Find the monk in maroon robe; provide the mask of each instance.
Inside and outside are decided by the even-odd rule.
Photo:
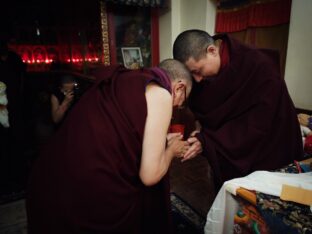
[[[190,106],[201,125],[201,131],[187,140],[193,145],[185,155],[183,160],[188,160],[202,151],[203,155],[207,157],[214,172],[216,187],[221,186],[224,181],[237,177],[242,177],[256,170],[273,170],[303,157],[303,149],[299,126],[294,105],[290,97],[285,83],[280,74],[279,57],[275,51],[252,48],[237,41],[225,35],[219,35],[212,37],[202,30],[189,30],[180,34],[175,41],[173,50],[174,58],[184,63],[190,71],[195,81],[190,98]]]
[[[179,157],[188,150],[188,143],[182,140],[182,136],[178,134],[172,135],[168,139],[167,132],[171,118],[173,106],[180,106],[189,94],[192,84],[190,75],[184,65],[174,60],[165,60],[159,68],[145,69],[132,71],[119,66],[103,68],[96,72],[96,82],[81,98],[69,113],[65,121],[40,157],[36,161],[31,174],[28,190],[27,201],[28,226],[30,234],[97,233],[129,233],[133,234],[148,233],[171,233],[169,187],[167,175],[168,168],[173,157]]]

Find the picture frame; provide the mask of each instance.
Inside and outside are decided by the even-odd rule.
[[[142,67],[143,67],[143,61],[140,47],[122,47],[121,49],[123,60],[124,66],[129,69],[138,69]]]

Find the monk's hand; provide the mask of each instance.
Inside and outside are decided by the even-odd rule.
[[[175,132],[175,135],[170,135],[170,139],[168,141],[167,148],[171,153],[174,157],[182,157],[188,150],[190,146],[188,142],[181,139],[183,139],[183,135],[179,133],[177,135]],[[168,135],[167,138],[168,139]]]
[[[198,131],[192,133],[190,139],[189,137],[187,141],[190,145],[190,146],[186,153],[184,154],[182,159],[181,162],[183,162],[193,158],[198,155],[198,154],[202,152],[202,145],[200,141],[194,136]]]
[[[197,130],[193,131],[190,135],[191,137],[195,137],[196,134],[200,132],[200,130]]]
[[[167,141],[169,141],[174,138],[176,137],[180,137],[183,135],[180,133],[168,133],[167,136]]]

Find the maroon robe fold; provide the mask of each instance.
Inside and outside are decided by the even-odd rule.
[[[229,61],[216,76],[207,78],[203,81],[194,85],[190,97],[190,106],[202,126],[201,132],[197,135],[204,148],[203,154],[207,157],[213,169],[215,176],[215,182],[217,187],[221,186],[223,182],[232,178],[244,176],[256,170],[272,170],[290,163],[295,159],[299,159],[303,157],[302,143],[299,126],[294,106],[288,93],[286,85],[280,74],[279,62],[273,51],[255,49],[242,44],[224,35],[219,35],[214,39],[222,39],[222,44],[226,42],[229,56]]]
[[[171,233],[169,185],[166,177],[154,186],[148,187],[144,186],[139,177],[140,160],[142,151],[143,136],[147,112],[145,89],[148,82],[156,82],[171,92],[168,77],[159,77],[150,70],[131,71],[121,67],[109,67],[98,71],[95,75],[99,78],[93,86],[86,92],[68,115],[63,124],[40,157],[35,163],[30,179],[27,198],[27,210],[30,233],[54,233],[136,233]]]

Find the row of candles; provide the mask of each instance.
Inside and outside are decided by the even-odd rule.
[[[99,60],[99,58],[97,57],[91,57],[93,58],[88,58],[82,59],[84,58],[79,58],[67,59],[66,62],[71,63],[71,62],[75,63],[90,62],[98,62]],[[53,59],[42,59],[24,60],[23,58],[23,62],[25,63],[32,64],[38,64],[42,63],[49,64],[53,62]]]

